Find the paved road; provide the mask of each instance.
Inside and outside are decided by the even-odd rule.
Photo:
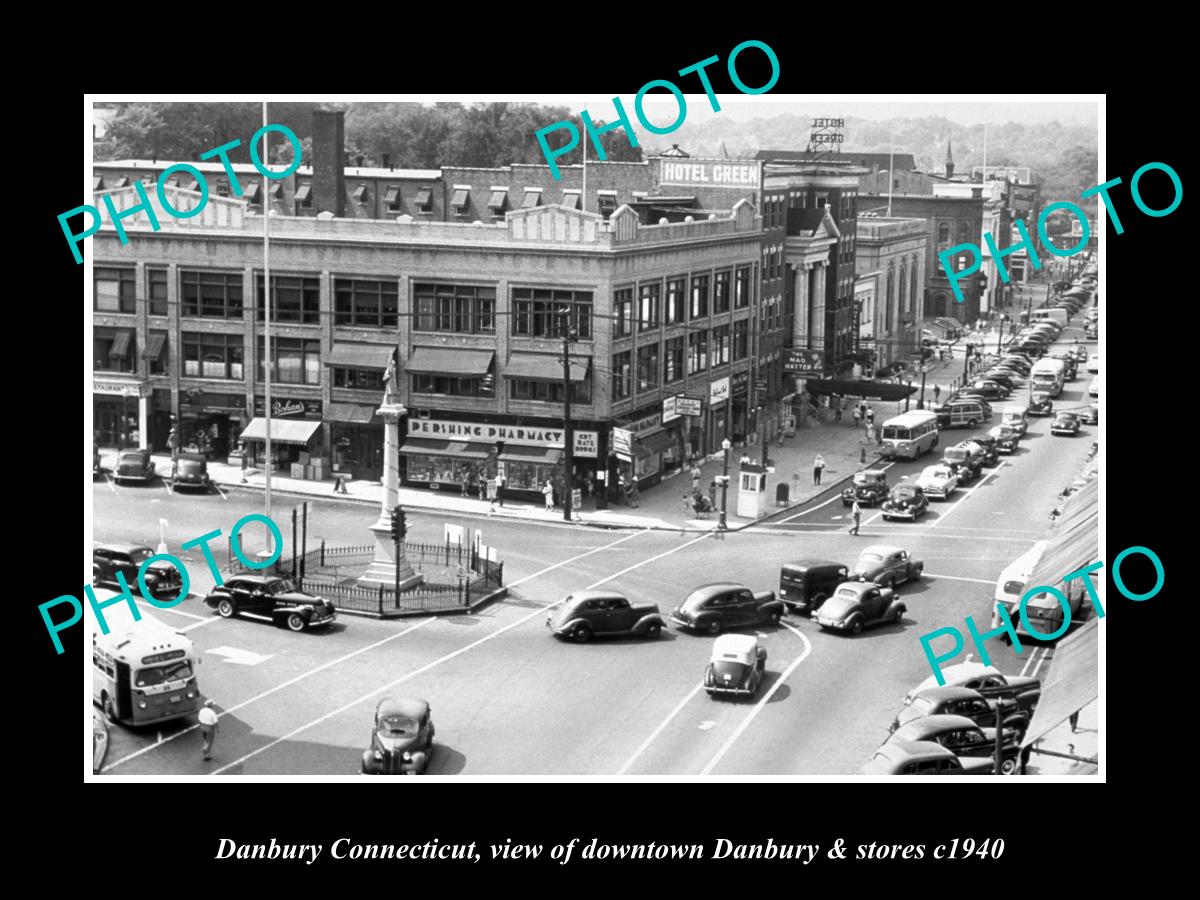
[[[444,520],[481,529],[504,556],[511,597],[471,615],[383,622],[344,615],[326,632],[294,634],[261,621],[217,619],[195,598],[157,616],[187,630],[201,652],[200,685],[222,713],[216,759],[200,761],[198,733],[188,723],[140,731],[115,726],[105,771],[114,774],[355,774],[369,738],[373,704],[386,692],[429,698],[439,737],[430,774],[818,775],[854,773],[881,742],[905,692],[930,674],[917,638],[942,624],[961,627],[965,615],[989,623],[993,584],[1001,568],[1043,534],[1058,491],[1072,480],[1097,431],[1088,425],[1076,439],[1049,436],[1049,419],[1039,419],[1018,452],[917,523],[885,523],[868,510],[859,538],[846,533],[845,511],[833,490],[770,525],[726,535],[633,531],[599,532],[557,525],[456,519],[418,513],[410,515],[414,540],[438,540]],[[926,562],[923,581],[898,588],[910,608],[904,621],[849,637],[821,632],[806,618],[794,616],[758,630],[769,651],[768,678],[755,702],[714,701],[699,686],[713,639],[670,630],[657,640],[596,640],[583,646],[558,642],[543,627],[548,609],[572,590],[605,584],[658,603],[665,614],[694,585],[719,578],[742,581],[756,590],[777,589],[780,563],[803,555],[851,561],[871,543],[896,543]],[[261,495],[174,496],[161,487],[117,488],[95,483],[96,538],[157,541],[157,519],[167,518],[170,547],[261,508]],[[362,543],[372,510],[329,500],[314,505],[309,539]],[[1040,645],[1021,656],[992,641],[994,660],[1007,673],[1045,671],[1047,650]],[[1055,406],[1082,405],[1089,377],[1083,372]],[[220,647],[254,652],[262,661],[242,666],[211,652]],[[929,457],[889,468],[893,482],[934,461]],[[208,588],[201,557],[194,554],[195,591]],[[279,498],[275,518],[287,522],[293,500]]]

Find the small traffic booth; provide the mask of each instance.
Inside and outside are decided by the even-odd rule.
[[[738,517],[753,519],[761,518],[766,514],[767,500],[767,469],[759,465],[747,464],[742,466],[739,473],[737,511]]]

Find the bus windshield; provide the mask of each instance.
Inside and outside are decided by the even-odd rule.
[[[883,439],[890,439],[903,440],[909,438],[909,429],[896,426],[885,426],[883,430]]]
[[[143,687],[159,685],[170,681],[185,680],[192,677],[192,669],[189,661],[181,661],[166,665],[142,669],[137,672],[135,679],[135,687]]]

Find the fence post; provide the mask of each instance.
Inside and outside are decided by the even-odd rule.
[[[384,590],[382,581],[380,582],[378,590],[378,612],[382,617],[383,605],[383,596]]]
[[[325,550],[326,544],[325,539],[322,539],[320,546],[320,564],[323,568],[325,564]]]
[[[503,561],[500,561],[498,565],[496,585],[499,586],[503,584]]]

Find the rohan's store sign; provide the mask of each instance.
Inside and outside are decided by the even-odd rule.
[[[318,400],[287,398],[272,398],[271,418],[284,418],[322,420],[322,402]],[[255,416],[260,417],[265,416],[265,408],[264,397],[256,397],[255,410]]]
[[[518,426],[457,421],[409,418],[408,423],[408,434],[412,436],[489,443],[504,442],[510,444],[547,447],[563,445],[565,432],[562,428],[545,428],[537,426]],[[595,457],[599,433],[594,431],[576,430],[574,434],[574,455]]]

